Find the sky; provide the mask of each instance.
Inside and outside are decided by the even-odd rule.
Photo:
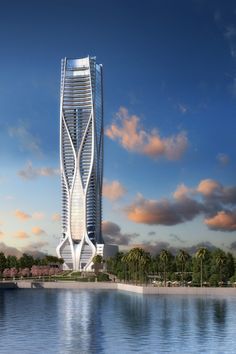
[[[236,254],[236,114],[236,1],[202,0],[128,0],[124,1],[96,0],[87,1],[73,0],[41,1],[11,0],[1,4],[0,19],[0,166],[0,250],[19,255],[23,252],[54,254],[61,235],[60,215],[61,207],[59,164],[59,112],[60,62],[63,57],[76,58],[96,55],[97,61],[104,66],[104,176],[103,199],[103,234],[106,241],[120,245],[121,250],[140,245],[153,253],[165,248],[174,252],[180,247],[192,252],[200,245],[206,245],[210,248],[218,247]]]

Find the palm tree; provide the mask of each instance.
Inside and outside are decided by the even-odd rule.
[[[163,249],[160,253],[160,260],[163,264],[164,268],[164,284],[166,287],[166,270],[167,264],[170,258],[170,253],[165,249]]]
[[[136,247],[136,248],[131,249],[126,255],[122,257],[122,260],[127,264],[128,264],[130,269],[132,273],[131,275],[135,280],[136,285],[137,283],[139,278],[140,281],[141,277],[141,272],[142,270],[142,275],[145,273],[147,268],[151,261],[151,257],[150,254],[141,248]]]
[[[95,274],[97,275],[101,266],[103,260],[101,255],[97,255],[93,257],[92,261],[94,265]]]
[[[132,269],[135,276],[135,282],[137,285],[138,271],[138,267],[141,256],[143,250],[140,248],[137,247],[130,250],[127,255],[127,261],[131,266]]]
[[[196,258],[199,259],[200,259],[200,264],[201,268],[200,273],[201,271],[201,279],[200,284],[201,282],[201,288],[203,284],[203,259],[204,261],[207,253],[207,249],[205,247],[201,247],[201,249],[200,247],[196,253]]]
[[[124,279],[125,283],[127,279],[128,282],[129,278],[128,280],[129,267],[128,269],[129,263],[127,257],[128,257],[128,253],[127,253],[125,254],[121,257],[122,266],[123,264],[124,266]]]
[[[140,269],[140,280],[141,278],[141,273],[142,275],[142,279],[144,282],[144,277],[147,281],[147,277],[145,277],[150,268],[150,266],[152,262],[152,258],[149,252],[142,250],[142,255],[141,253],[139,261]]]
[[[183,282],[183,278],[184,270],[186,263],[190,256],[189,255],[185,250],[181,249],[180,250],[177,256],[181,264],[181,272],[182,284]]]
[[[223,252],[219,252],[216,257],[216,263],[219,268],[220,272],[220,280],[222,286],[222,268],[226,261],[226,257],[224,253]]]

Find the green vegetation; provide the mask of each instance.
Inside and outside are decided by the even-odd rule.
[[[128,283],[137,284],[142,284],[153,283],[154,286],[208,286],[236,286],[236,261],[231,253],[227,253],[220,249],[210,251],[204,247],[199,248],[194,255],[190,255],[185,250],[181,249],[175,256],[168,250],[164,249],[157,255],[151,257],[150,253],[141,248],[136,247],[126,253],[120,252],[106,261],[106,272],[103,271],[103,261],[102,257],[98,255],[94,257],[94,272],[63,271],[61,266],[64,261],[53,256],[46,256],[41,259],[35,259],[30,255],[24,254],[18,259],[14,256],[9,255],[5,256],[3,252],[0,252],[0,278],[13,278],[20,279],[24,278],[39,279],[46,281],[75,281],[88,282],[118,280]]]
[[[168,250],[164,249],[157,255],[152,257],[149,253],[140,248],[133,248],[127,253],[120,252],[114,257],[107,260],[107,271],[121,281],[140,284],[151,282],[155,285],[166,286],[174,285],[195,286],[230,286],[236,282],[236,261],[231,253],[227,253],[220,249],[216,249],[211,251],[203,247],[198,249],[196,253],[192,256],[182,249],[175,255],[171,254]]]
[[[24,254],[18,259],[14,256],[11,255],[5,256],[3,252],[0,252],[0,278],[19,278],[34,277],[38,278],[43,277],[49,277],[53,276],[61,272],[61,266],[64,261],[56,257],[47,255],[43,258],[39,259],[38,258],[34,258],[30,255]]]
[[[0,252],[0,274],[4,269],[9,268],[14,268],[19,269],[26,268],[30,268],[35,265],[40,266],[46,266],[54,264],[55,265],[60,265],[64,263],[63,259],[60,259],[54,256],[46,255],[45,257],[41,258],[35,258],[32,256],[24,253],[18,260],[16,256],[9,255],[5,256],[3,252]]]
[[[56,257],[48,255],[41,259],[36,259],[30,255],[24,254],[18,259],[14,256],[11,255],[5,256],[3,252],[0,252],[0,279],[27,279],[45,281],[78,281],[85,282],[106,281],[110,281],[108,274],[102,272],[103,262],[103,258],[99,255],[95,256],[93,260],[94,262],[94,268],[95,272],[82,272],[69,270],[64,272],[61,267],[64,261]]]
[[[92,260],[94,264],[93,268],[94,267],[95,274],[98,275],[99,271],[102,267],[103,261],[103,259],[101,255],[98,255],[94,256]]]

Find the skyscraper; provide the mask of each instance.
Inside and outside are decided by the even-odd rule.
[[[96,63],[96,57],[87,57],[82,59],[62,59],[61,74],[60,113],[60,157],[62,192],[62,236],[57,251],[58,256],[64,258],[64,269],[91,270],[93,257],[97,254],[103,254],[104,244],[101,231],[103,160],[103,84],[102,65]]]

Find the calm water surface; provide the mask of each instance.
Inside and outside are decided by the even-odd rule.
[[[231,297],[225,298],[221,297],[215,298],[211,297],[142,295],[112,291],[33,289],[23,289],[19,290],[0,290],[0,353],[22,354],[27,353],[56,353],[60,354],[75,353],[123,353],[196,353],[236,353],[236,299]]]

